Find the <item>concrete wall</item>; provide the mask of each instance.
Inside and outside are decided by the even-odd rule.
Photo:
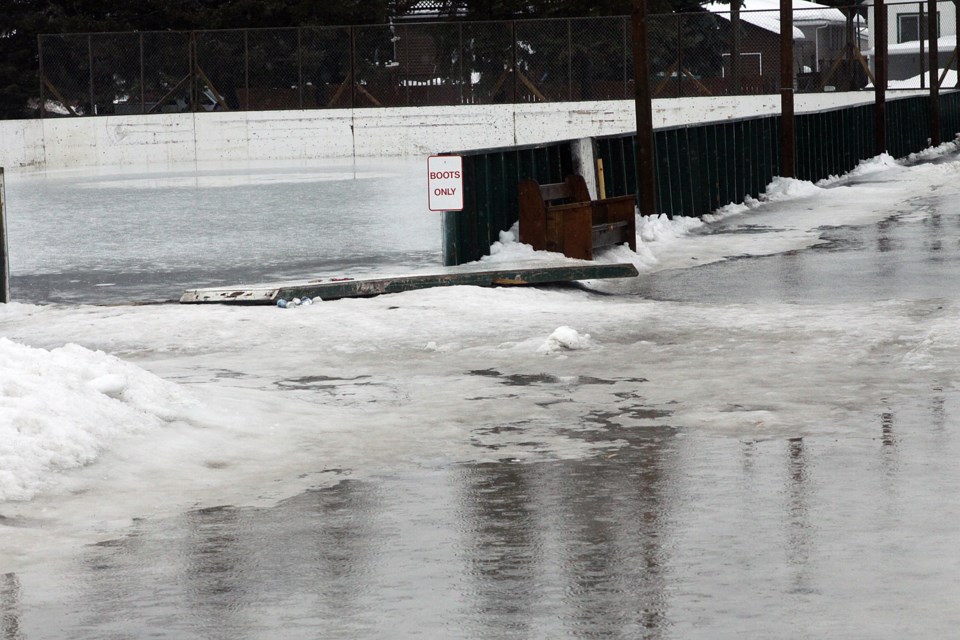
[[[0,166],[57,169],[75,167],[130,165],[165,165],[182,162],[284,160],[390,156],[422,156],[438,152],[528,144],[628,132],[636,129],[633,101],[376,109],[251,112],[223,112],[134,116],[76,117],[0,121]],[[778,96],[661,99],[654,102],[654,126],[661,127],[779,112]],[[873,100],[872,93],[797,96],[797,110],[802,111]]]

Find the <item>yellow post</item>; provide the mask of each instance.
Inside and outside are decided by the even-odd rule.
[[[597,167],[598,183],[598,195],[601,200],[606,198],[605,186],[605,182],[603,170],[603,164],[602,159],[597,159],[596,162]]]

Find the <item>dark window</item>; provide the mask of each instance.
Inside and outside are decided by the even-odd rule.
[[[897,42],[900,43],[920,40],[921,34],[921,15],[918,13],[904,13],[897,16]],[[940,13],[938,10],[937,15],[937,38],[940,38]],[[926,32],[926,24],[923,25],[923,32]],[[926,21],[926,14],[922,17],[925,24]]]

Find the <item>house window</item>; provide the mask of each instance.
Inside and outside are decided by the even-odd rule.
[[[920,40],[921,33],[925,31],[926,24],[921,30],[921,15],[918,13],[905,13],[897,15],[897,42],[900,43]],[[937,15],[937,38],[940,38],[940,13],[938,10]],[[924,24],[926,21],[926,14],[923,17]]]

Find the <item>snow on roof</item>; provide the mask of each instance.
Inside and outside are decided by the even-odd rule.
[[[892,43],[888,44],[888,53],[919,53],[920,42],[917,40],[899,43]],[[942,52],[949,52],[955,48],[957,44],[957,39],[956,35],[945,35],[937,38],[938,50]],[[929,44],[925,42],[925,50],[929,52]]]
[[[842,12],[837,9],[805,0],[792,0],[794,25],[793,32],[794,39],[805,39],[804,33],[795,25],[800,24],[844,24],[846,19]],[[778,35],[780,34],[780,0],[743,0],[740,15],[741,20]],[[711,3],[704,5],[706,9],[724,18],[729,20],[730,10],[730,4]]]
[[[918,54],[920,49],[920,42],[916,40],[900,43],[892,43],[888,44],[888,55],[897,55]],[[937,39],[938,49],[941,53],[946,52],[948,55],[957,45],[957,35],[945,35]],[[867,56],[874,56],[876,52],[875,47],[863,51],[862,53]],[[925,52],[929,52],[929,46],[926,41],[924,42]]]
[[[892,80],[888,81],[888,89],[918,89],[927,87],[928,75],[922,74],[903,80]],[[957,70],[948,69],[945,75],[943,73],[944,69],[939,69],[937,76],[943,75],[944,79],[940,86],[945,90],[957,86]]]

